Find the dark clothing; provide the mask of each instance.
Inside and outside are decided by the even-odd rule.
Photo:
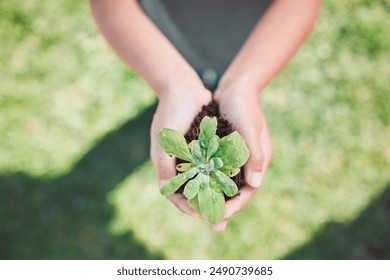
[[[271,0],[139,0],[141,6],[145,12],[192,66],[199,71],[207,69],[211,69],[218,73],[222,73],[228,66],[239,50],[253,28],[270,4]]]

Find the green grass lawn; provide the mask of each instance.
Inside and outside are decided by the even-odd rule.
[[[86,2],[73,0],[44,2],[14,0],[0,3],[0,259],[149,259],[213,259],[351,258],[390,259],[390,66],[390,38],[387,28],[390,24],[390,5],[385,1],[353,0],[325,0],[316,30],[295,58],[267,88],[260,98],[268,121],[274,150],[274,158],[262,188],[246,208],[233,218],[225,232],[214,235],[203,223],[191,219],[178,211],[158,192],[156,176],[149,159],[149,127],[156,100],[148,86],[118,60],[95,29]]]

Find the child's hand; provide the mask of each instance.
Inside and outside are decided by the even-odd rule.
[[[272,157],[272,149],[267,126],[266,121],[260,107],[258,96],[256,92],[252,92],[244,87],[237,87],[225,91],[217,90],[215,97],[219,104],[221,115],[233,124],[233,125],[244,138],[250,151],[250,156],[248,161],[244,167],[245,178],[248,185],[240,189],[240,194],[227,202],[224,222],[218,225],[212,226],[212,230],[221,231],[226,227],[227,222],[231,216],[241,210],[255,193],[261,184]]]
[[[190,127],[192,122],[195,117],[201,110],[203,105],[207,105],[211,100],[211,93],[201,85],[189,89],[186,87],[181,87],[171,89],[164,93],[159,93],[159,103],[152,122],[151,131],[151,150],[150,152],[152,161],[158,175],[160,189],[167,180],[176,175],[175,158],[170,157],[162,151],[158,143],[157,134],[161,128],[171,128],[180,131],[185,134]],[[189,206],[188,201],[182,194],[176,194],[169,195],[168,199],[181,211],[193,217],[198,218],[199,216],[193,208]]]

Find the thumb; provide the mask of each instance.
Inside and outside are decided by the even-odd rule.
[[[258,128],[251,129],[243,133],[243,136],[249,149],[250,155],[248,160],[244,167],[245,178],[248,185],[254,188],[258,188],[261,184],[263,179],[263,175],[262,171],[264,162],[264,154],[261,145],[261,133]]]
[[[156,143],[153,143],[151,149],[151,159],[154,166],[159,179],[159,183],[160,189],[165,183],[165,182],[176,175],[175,162],[175,158],[170,157],[161,150]]]
[[[167,180],[168,180],[176,175],[175,163],[175,159],[170,157],[166,154],[161,151],[161,153],[159,150],[157,157],[157,162],[155,166],[156,168],[159,179],[159,184],[160,188],[165,184]]]

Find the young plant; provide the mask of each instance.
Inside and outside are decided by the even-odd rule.
[[[158,134],[158,141],[160,146],[168,155],[177,157],[187,162],[179,164],[175,168],[181,173],[167,181],[160,190],[161,194],[167,196],[176,192],[181,186],[187,182],[183,194],[188,200],[190,205],[211,224],[216,224],[222,221],[225,211],[225,199],[224,194],[229,197],[235,196],[238,192],[237,184],[230,178],[240,173],[240,167],[244,165],[248,159],[249,155],[249,151],[242,136],[236,131],[222,138],[216,135],[217,121],[215,117],[211,118],[206,116],[202,120],[200,124],[200,132],[198,140],[194,140],[188,145],[183,135],[179,132],[175,130],[167,128],[162,128]]]

